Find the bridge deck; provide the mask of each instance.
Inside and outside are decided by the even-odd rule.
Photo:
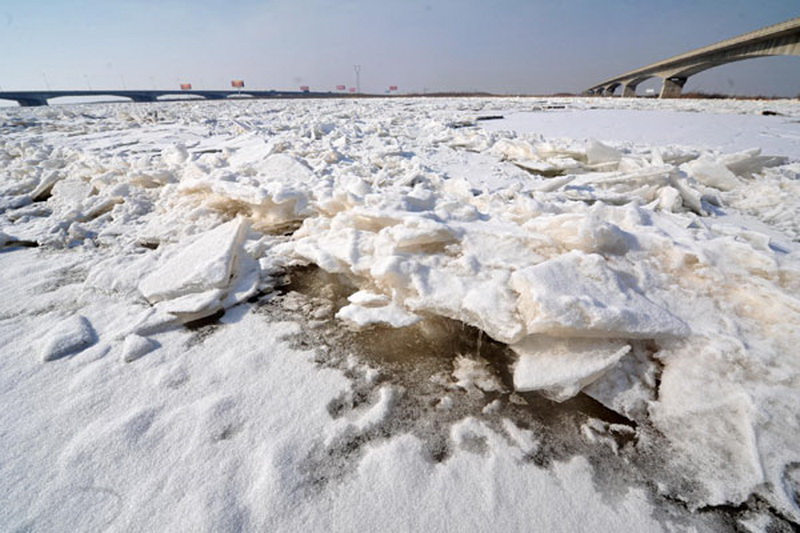
[[[141,102],[155,102],[159,97],[168,96],[194,96],[207,99],[223,99],[235,96],[247,96],[255,98],[335,98],[358,96],[366,96],[362,94],[355,95],[351,94],[324,92],[262,90],[122,90],[51,90],[47,91],[0,91],[0,99],[13,100],[24,106],[37,106],[46,105],[49,99],[63,97],[102,97],[115,96],[129,98],[134,101]]]

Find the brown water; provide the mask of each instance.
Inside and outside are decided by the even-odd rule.
[[[402,386],[408,396],[417,398],[419,403],[437,404],[443,396],[452,395],[459,397],[454,410],[458,412],[457,418],[468,414],[482,418],[498,418],[519,411],[515,418],[524,412],[521,422],[527,426],[533,422],[551,424],[564,417],[580,419],[597,418],[611,424],[625,424],[633,427],[634,423],[585,395],[560,403],[553,402],[535,393],[518,393],[513,390],[512,367],[516,357],[508,346],[485,335],[483,331],[456,320],[438,316],[427,316],[411,326],[400,328],[378,325],[362,328],[353,328],[333,317],[347,302],[347,297],[359,289],[342,276],[328,273],[314,266],[293,270],[288,276],[288,283],[280,290],[292,311],[311,319],[312,325],[305,333],[304,345],[326,345],[325,355],[319,360],[324,364],[338,367],[349,354],[381,374],[380,383],[390,383]],[[489,372],[503,384],[502,391],[468,391],[455,387],[452,375],[457,355],[485,362]],[[488,416],[480,411],[495,399],[504,403],[500,411]]]

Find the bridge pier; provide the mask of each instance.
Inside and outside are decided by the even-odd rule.
[[[628,84],[624,84],[623,86],[622,97],[631,98],[637,97],[636,96],[636,85]]]
[[[18,98],[14,99],[19,103],[20,106],[24,107],[47,106],[48,102],[46,98],[42,97],[28,97],[24,98]]]
[[[664,79],[659,98],[676,98],[680,97],[683,87],[687,81],[686,77],[673,76],[665,78]]]
[[[157,100],[156,96],[149,95],[143,94],[135,94],[133,95],[128,95],[129,99],[130,97],[133,102],[139,103],[156,102]]]

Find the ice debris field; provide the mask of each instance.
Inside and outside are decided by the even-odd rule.
[[[77,105],[0,109],[0,530],[9,531],[790,531],[800,523],[800,107],[798,101],[728,101],[514,98],[194,102]]]

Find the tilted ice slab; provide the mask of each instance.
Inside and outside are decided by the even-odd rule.
[[[244,300],[255,291],[259,277],[258,264],[242,247],[249,226],[245,218],[237,218],[201,235],[191,244],[181,247],[171,255],[153,272],[145,277],[138,286],[143,296],[160,311],[174,316],[182,322],[186,322],[207,316]]]
[[[591,339],[569,339],[538,336],[530,336],[510,347],[520,356],[514,367],[513,377],[515,389],[521,391],[539,391],[549,398],[558,401],[562,401],[574,396],[582,389],[597,379],[630,351],[630,346],[623,341]]]

